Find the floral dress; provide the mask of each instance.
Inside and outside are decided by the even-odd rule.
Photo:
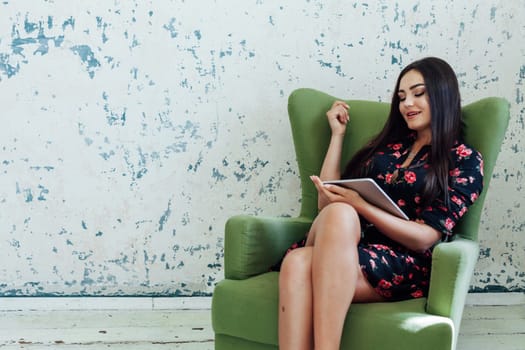
[[[373,179],[397,204],[411,220],[429,225],[442,233],[442,241],[448,241],[452,236],[454,226],[480,194],[483,186],[483,162],[481,154],[462,142],[456,142],[451,151],[453,166],[449,173],[449,192],[450,204],[448,208],[440,197],[430,205],[422,206],[421,195],[427,171],[430,146],[425,146],[420,150],[407,168],[401,167],[408,155],[415,138],[412,134],[406,141],[389,144],[378,152],[369,160],[370,170],[367,176]],[[362,238],[358,246],[359,261],[364,275],[379,295],[391,301],[423,297],[427,295],[429,286],[432,249],[420,253],[412,251],[384,235],[372,225],[362,219]],[[289,247],[288,251],[305,245],[306,238]],[[279,269],[280,262],[271,269]]]

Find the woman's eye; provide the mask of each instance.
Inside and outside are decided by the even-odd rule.
[[[405,101],[406,97],[404,96],[398,96],[400,102],[401,102]]]
[[[418,97],[423,96],[425,93],[425,91],[423,91],[421,92],[415,93],[415,96]]]

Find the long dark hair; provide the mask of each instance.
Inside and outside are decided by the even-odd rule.
[[[398,78],[393,92],[390,113],[383,130],[354,156],[347,166],[343,174],[343,178],[352,178],[365,176],[368,170],[365,164],[379,149],[393,142],[402,140],[409,136],[413,131],[409,129],[399,110],[400,102],[398,92],[401,79],[409,71],[416,70],[423,76],[427,95],[428,93],[431,115],[431,131],[432,135],[429,161],[430,167],[425,179],[425,183],[422,193],[422,200],[425,206],[440,196],[448,207],[449,202],[448,187],[448,176],[449,170],[452,166],[451,151],[455,142],[461,138],[461,101],[458,83],[455,73],[448,63],[441,59],[433,57],[427,57],[409,64],[401,72]]]

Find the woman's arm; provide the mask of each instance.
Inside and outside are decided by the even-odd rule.
[[[351,203],[359,214],[378,229],[382,233],[393,240],[400,243],[409,249],[418,252],[423,252],[429,249],[441,239],[442,233],[436,229],[422,222],[412,221],[408,221],[397,217],[363,200],[356,191],[355,194],[359,198]]]
[[[349,107],[345,102],[339,101],[335,101],[330,110],[326,114],[331,130],[331,137],[328,149],[323,162],[321,170],[320,177],[323,180],[330,180],[339,179],[341,175],[340,166],[341,158],[341,154],[346,127],[349,120],[349,116],[348,111]]]
[[[324,181],[329,180],[335,180],[340,179],[341,173],[340,169],[341,155],[342,148],[343,144],[344,134],[340,135],[336,135],[332,134],[329,146],[323,162],[320,174],[320,178]]]
[[[430,248],[442,238],[441,232],[426,224],[413,221],[408,221],[397,217],[365,201],[356,191],[335,185],[323,185],[321,180],[313,175],[312,179],[318,191],[320,199],[327,203],[336,202],[344,202],[352,205],[360,215],[373,225],[381,232],[393,240],[416,252],[423,252]]]

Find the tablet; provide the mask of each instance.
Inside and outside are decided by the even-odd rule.
[[[356,191],[368,202],[390,213],[406,220],[410,220],[408,217],[398,206],[383,190],[372,178],[360,178],[358,179],[337,180],[323,181],[323,184],[333,184],[346,187]]]

